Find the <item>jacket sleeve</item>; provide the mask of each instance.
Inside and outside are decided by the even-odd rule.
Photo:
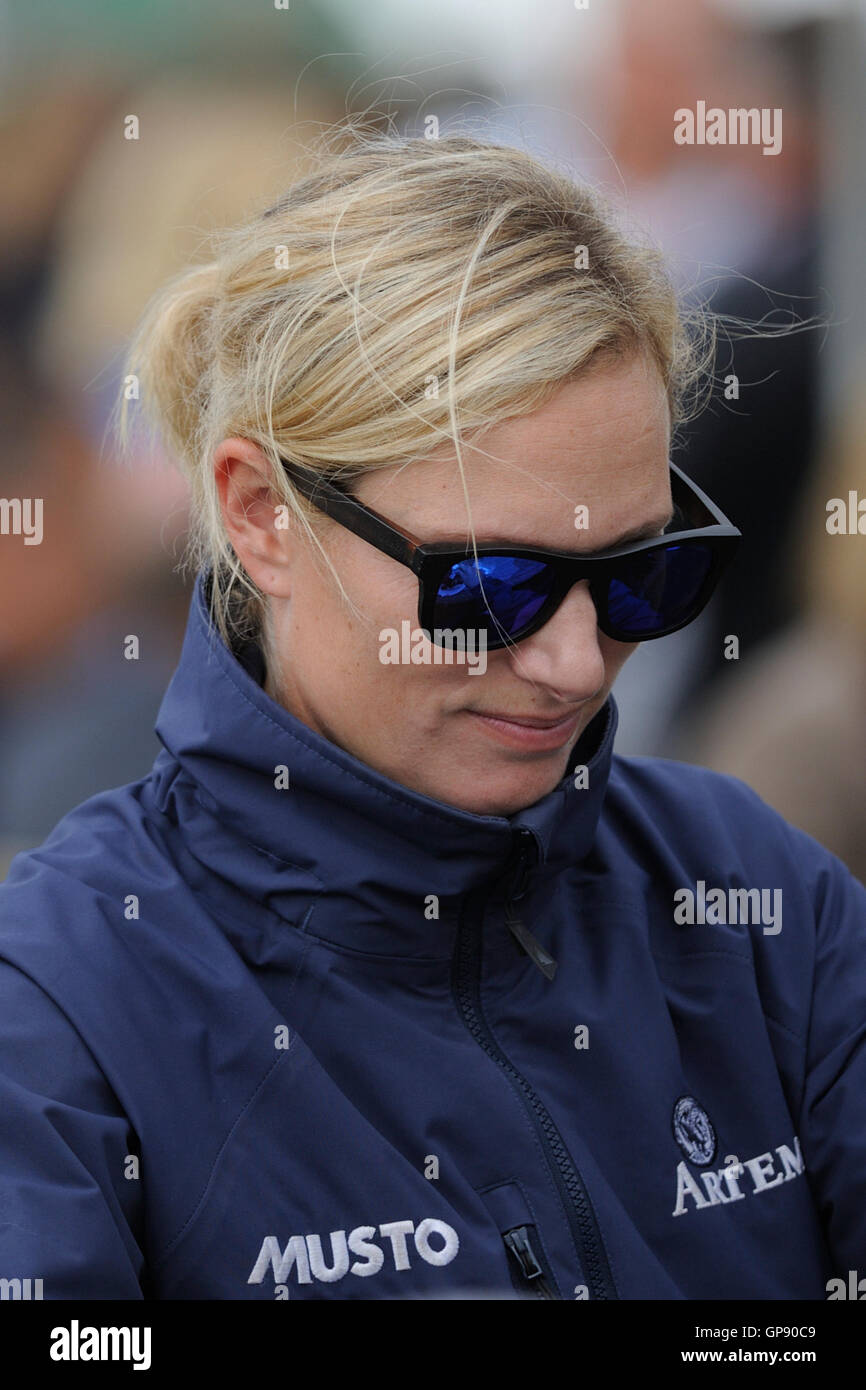
[[[0,959],[0,1280],[31,1280],[30,1294],[45,1299],[142,1299],[143,1256],[133,1231],[139,1227],[142,1209],[139,1179],[124,1175],[136,1171],[126,1156],[139,1150],[134,1131],[81,1036],[51,998],[23,972]],[[19,1297],[16,1285],[5,1287],[7,1297]]]
[[[800,1135],[806,1167],[816,1198],[831,1256],[841,1276],[851,1269],[866,1277],[866,889],[838,858],[800,830],[788,826],[815,908],[816,937],[812,1003],[807,1042],[806,1075],[800,1119]]]

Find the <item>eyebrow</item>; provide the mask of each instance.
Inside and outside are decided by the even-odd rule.
[[[673,508],[667,512],[663,520],[644,523],[623,534],[606,548],[612,548],[635,541],[652,537],[659,533],[664,531],[678,513],[679,509]]]
[[[623,546],[635,541],[652,538],[662,533],[676,516],[681,515],[681,509],[675,507],[666,513],[663,518],[642,523],[617,537],[606,545],[595,550],[582,552],[587,556]],[[518,546],[525,545],[529,548],[537,546],[538,542],[524,542],[504,539],[498,536],[489,539],[478,537],[477,544],[487,546],[500,544],[504,546]]]

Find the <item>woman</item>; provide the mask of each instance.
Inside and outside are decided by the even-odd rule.
[[[739,534],[670,461],[671,434],[705,365],[656,253],[626,238],[598,198],[521,152],[465,139],[352,139],[259,219],[225,234],[213,264],[188,271],[155,299],[131,348],[124,397],[148,410],[192,482],[196,582],[183,653],[158,717],[161,752],[148,778],[95,797],[64,818],[39,850],[17,856],[0,894],[2,913],[2,1266],[7,1277],[43,1279],[44,1298],[824,1298],[827,1280],[866,1259],[866,892],[828,851],[780,818],[741,782],[683,764],[615,756],[614,678],[633,649],[691,622],[706,602]]]

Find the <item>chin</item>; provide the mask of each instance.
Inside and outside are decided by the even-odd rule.
[[[561,767],[535,768],[531,774],[526,766],[515,767],[495,785],[486,784],[483,791],[479,791],[477,778],[463,788],[458,787],[449,789],[448,793],[439,793],[437,798],[473,815],[507,816],[531,806],[555,788],[565,775],[566,759],[562,758]]]

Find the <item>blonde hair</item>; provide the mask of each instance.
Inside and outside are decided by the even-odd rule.
[[[138,378],[141,407],[178,461],[191,485],[190,535],[184,564],[212,572],[211,616],[226,642],[262,634],[267,645],[267,600],[245,572],[223,524],[212,460],[221,440],[237,435],[257,443],[270,464],[274,506],[286,506],[318,547],[321,517],[295,489],[278,461],[280,454],[336,481],[424,457],[451,440],[469,507],[460,441],[502,420],[535,410],[593,360],[642,350],[651,354],[665,386],[673,429],[688,416],[714,355],[715,335],[708,315],[681,307],[659,248],[620,228],[616,211],[601,194],[527,152],[459,134],[435,140],[342,128],[328,134],[313,171],[256,219],[215,233],[213,258],[176,276],[152,299],[128,350],[124,376]],[[130,404],[122,389],[114,419],[122,449],[129,445]]]

